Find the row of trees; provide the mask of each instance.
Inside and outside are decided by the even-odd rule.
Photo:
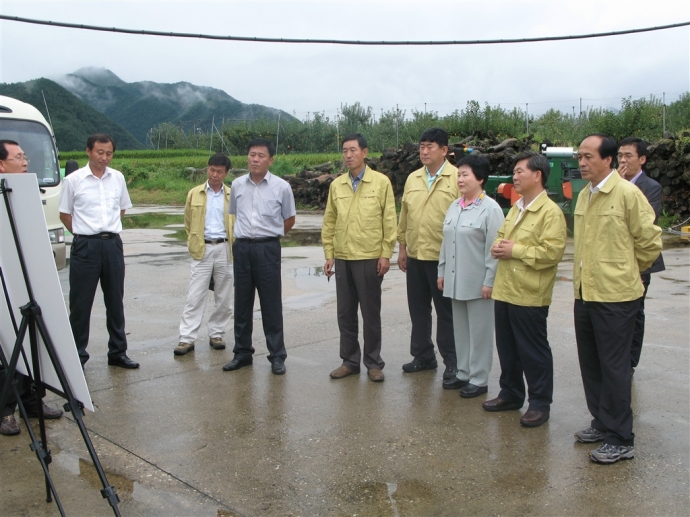
[[[378,118],[371,107],[366,108],[359,104],[343,105],[335,119],[317,112],[305,120],[278,121],[265,119],[241,122],[227,123],[208,132],[189,132],[173,124],[165,123],[151,129],[147,138],[148,147],[156,149],[197,148],[243,155],[248,141],[256,137],[265,137],[277,143],[278,154],[339,152],[341,137],[349,133],[362,133],[367,139],[371,151],[381,151],[408,142],[416,142],[423,131],[430,127],[443,127],[449,134],[452,143],[479,131],[492,134],[499,138],[515,137],[519,138],[531,134],[538,140],[549,140],[556,145],[570,146],[579,143],[586,135],[597,132],[610,135],[617,139],[632,136],[653,140],[662,138],[664,131],[675,132],[690,128],[690,93],[686,93],[678,100],[666,107],[659,98],[623,99],[619,110],[593,108],[579,114],[571,114],[552,109],[539,116],[529,115],[521,108],[505,109],[471,101],[462,109],[458,109],[446,116],[439,116],[437,112],[401,111],[396,109],[382,112]]]

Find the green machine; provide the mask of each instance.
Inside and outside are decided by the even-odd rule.
[[[546,188],[548,196],[563,210],[568,226],[572,231],[574,211],[579,193],[589,182],[582,179],[574,149],[570,147],[547,147],[546,144],[541,144],[541,153],[549,160],[550,172]],[[506,214],[519,197],[512,187],[512,176],[505,175],[503,176],[490,176],[485,187],[486,192],[498,202]]]

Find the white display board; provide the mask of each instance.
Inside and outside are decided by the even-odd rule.
[[[72,333],[49,238],[37,181],[35,174],[0,174],[0,180],[4,179],[7,187],[12,189],[8,196],[34,298],[41,309],[43,319],[68,383],[76,399],[82,403],[86,409],[94,410]],[[0,193],[0,264],[7,287],[12,310],[18,327],[22,318],[20,307],[30,302],[21,268],[4,198]],[[16,340],[16,336],[4,294],[0,292],[0,343],[9,362]],[[39,357],[42,381],[60,392],[64,391],[39,333]],[[33,369],[28,329],[23,344],[29,365]],[[16,371],[27,374],[24,362],[20,357]]]

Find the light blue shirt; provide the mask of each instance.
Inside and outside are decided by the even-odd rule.
[[[250,174],[235,179],[232,184],[229,207],[229,213],[237,216],[234,228],[234,237],[239,238],[253,238],[282,237],[284,233],[284,220],[296,215],[294,196],[290,185],[283,179],[267,172],[266,176],[256,185],[251,179]]]
[[[431,176],[428,167],[425,166],[425,168],[427,176],[427,184],[428,190],[430,190],[435,180],[439,177],[441,172],[445,165],[445,160],[437,172],[435,176]]]
[[[207,181],[206,188],[206,194],[207,198],[205,220],[204,235],[206,239],[218,239],[227,238],[224,222],[224,214],[225,186],[222,186],[218,193],[211,188]]]
[[[350,174],[353,190],[356,192],[358,186],[361,181],[366,170],[366,164],[365,166],[361,172],[355,177],[354,177]]]

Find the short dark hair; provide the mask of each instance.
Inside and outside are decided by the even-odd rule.
[[[585,139],[591,137],[597,137],[601,138],[601,142],[598,151],[601,158],[604,159],[609,157],[612,158],[611,165],[612,169],[617,166],[617,159],[618,145],[616,140],[610,136],[598,133],[594,133],[587,136]]]
[[[420,138],[420,143],[425,142],[433,143],[437,143],[441,147],[448,146],[448,133],[444,129],[440,128],[430,128],[423,132]]]
[[[226,154],[222,153],[217,153],[210,157],[208,161],[208,166],[223,166],[227,172],[231,167],[231,163],[230,159]]]
[[[88,150],[92,150],[96,142],[102,143],[106,143],[111,142],[113,149],[113,153],[116,149],[116,144],[112,137],[107,134],[103,133],[96,133],[98,134],[93,134],[88,137],[87,140],[86,146]]]
[[[273,143],[269,140],[261,137],[258,137],[251,140],[247,145],[247,154],[253,147],[266,147],[269,154],[269,157],[273,157],[275,153],[275,147]]]
[[[550,172],[550,165],[548,160],[544,155],[530,150],[526,150],[516,155],[511,164],[511,170],[515,168],[520,161],[527,160],[527,168],[534,172],[541,171],[541,182],[543,187],[546,188],[547,183]]]
[[[470,168],[475,178],[481,182],[482,189],[484,187],[490,174],[490,162],[484,155],[471,154],[462,158],[456,163],[456,167],[466,166]],[[431,140],[423,140],[427,142]]]
[[[368,145],[366,139],[359,133],[353,133],[345,136],[342,140],[342,144],[348,141],[356,140],[361,150],[368,149]]]
[[[12,140],[4,139],[5,140],[0,140],[0,160],[7,160],[9,152],[5,146],[8,145],[14,145],[19,146],[18,142]]]
[[[648,152],[647,143],[643,140],[639,138],[635,137],[628,137],[623,139],[618,142],[618,148],[625,146],[634,146],[639,157],[648,157]]]

